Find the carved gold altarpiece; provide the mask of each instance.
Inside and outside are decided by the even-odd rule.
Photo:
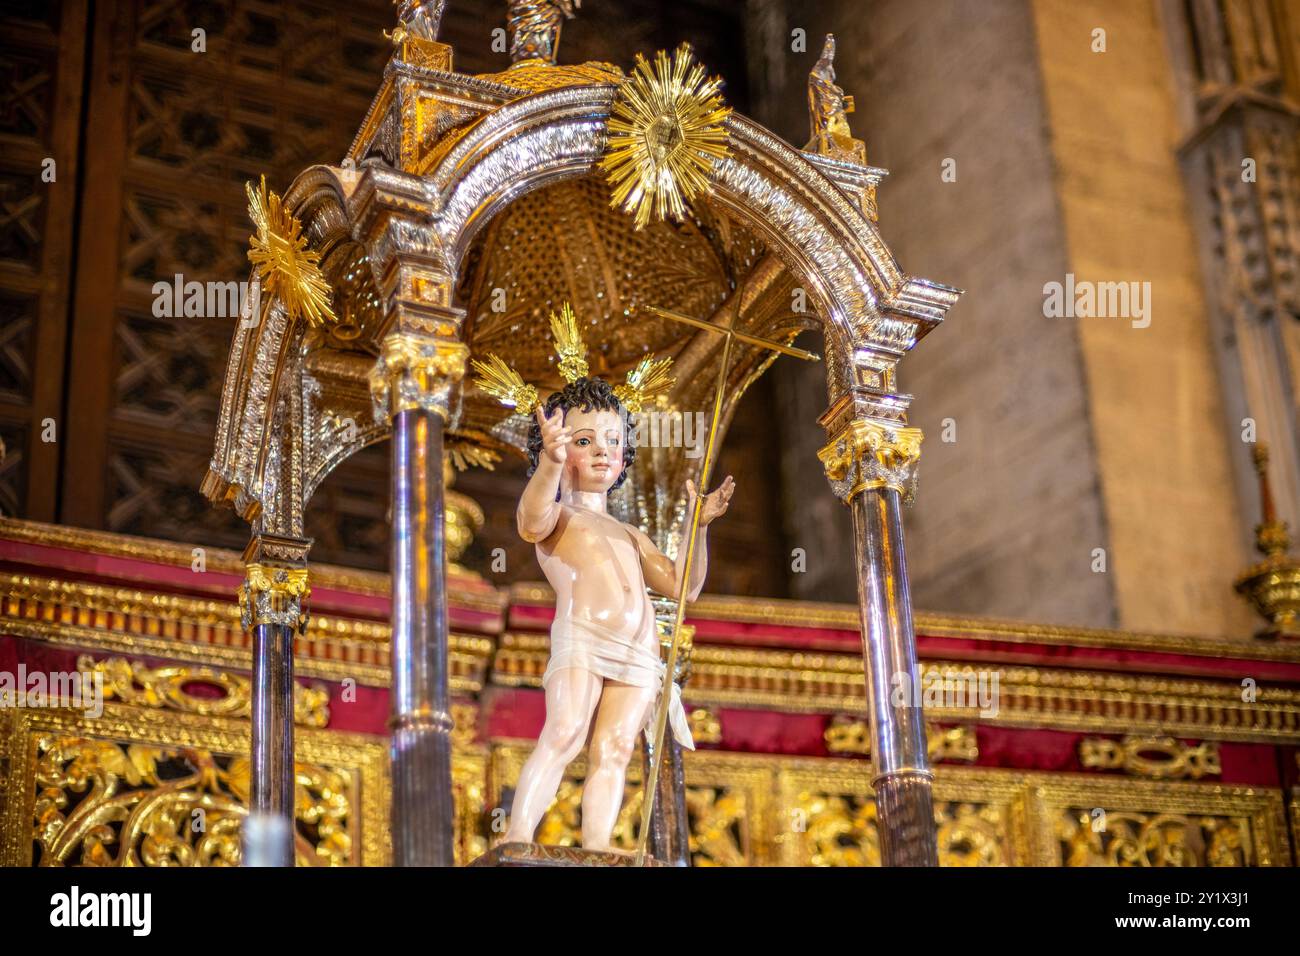
[[[940,865],[1155,866],[1289,865],[1300,816],[1300,654],[1292,645],[1029,626],[920,615],[921,676],[954,680],[976,668],[1000,674],[1002,707],[995,715],[945,705],[926,709],[927,753],[935,769],[934,816]],[[0,863],[7,865],[230,865],[241,859],[237,831],[248,809],[252,645],[230,591],[243,574],[237,553],[208,551],[205,571],[195,572],[191,547],[0,519],[0,670],[100,670],[106,691],[102,717],[68,707],[0,708]],[[881,856],[855,607],[707,596],[692,607],[693,673],[683,693],[700,751],[685,754],[686,821],[691,865],[879,866]],[[297,642],[295,852],[298,865],[372,865],[391,862],[388,740],[384,727],[391,677],[386,577],[322,566],[313,569],[315,610]],[[449,572],[455,863],[470,863],[499,839],[506,801],[539,723],[550,594],[538,585],[500,591],[454,565]],[[573,765],[537,836],[561,860],[577,843],[583,764]],[[631,849],[639,810],[640,768],[634,761],[615,845]],[[1246,674],[1257,674],[1255,694],[1242,694]]]

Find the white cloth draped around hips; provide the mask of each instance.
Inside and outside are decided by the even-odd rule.
[[[656,716],[667,666],[656,653],[609,628],[591,620],[572,618],[557,618],[552,623],[550,641],[550,658],[541,682],[544,690],[554,673],[566,668],[580,668],[600,677],[634,686],[654,689],[658,692],[655,706],[650,708],[644,731],[647,740],[652,746]],[[675,681],[669,681],[670,692],[669,719],[673,735],[683,748],[695,750],[688,720],[681,699],[680,689]]]

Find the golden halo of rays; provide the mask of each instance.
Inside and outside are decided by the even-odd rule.
[[[268,189],[264,174],[256,190],[251,182],[246,183],[249,216],[257,232],[250,237],[249,260],[257,271],[265,296],[279,298],[291,319],[301,317],[314,327],[337,320],[331,305],[331,290],[320,268],[318,251],[309,249],[299,221],[285,209],[280,196]]]
[[[586,360],[586,347],[578,328],[575,315],[569,302],[565,300],[558,315],[552,312],[550,316],[550,324],[559,360],[559,371],[566,381],[571,383],[588,374],[588,364]]]
[[[524,415],[531,415],[539,404],[539,396],[536,388],[525,383],[520,375],[495,353],[487,353],[486,361],[472,360],[471,365],[478,375],[474,382],[481,390],[494,397],[504,405],[511,408]]]
[[[666,395],[676,381],[667,374],[673,360],[668,357],[657,359],[645,357],[626,376],[626,384],[613,387],[613,391],[620,402],[632,414],[638,413],[656,401],[660,395]]]
[[[638,53],[633,71],[620,85],[607,124],[608,148],[600,163],[613,185],[611,204],[634,216],[635,228],[639,230],[652,218],[681,220],[685,215],[685,203],[708,187],[707,176],[716,160],[728,155],[727,132],[722,124],[733,110],[722,102],[720,77],[706,78],[704,66],[695,61],[691,45],[682,43],[671,58],[662,50],[656,53],[653,67]]]

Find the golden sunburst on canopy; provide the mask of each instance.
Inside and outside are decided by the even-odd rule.
[[[727,132],[722,124],[732,111],[722,103],[720,77],[705,78],[705,68],[694,59],[690,44],[682,43],[671,58],[663,51],[657,51],[653,67],[638,53],[633,71],[620,85],[607,125],[608,139],[607,152],[600,164],[613,185],[612,204],[635,216],[635,229],[641,229],[652,218],[681,220],[685,214],[685,203],[707,187],[707,175],[716,160],[728,155]]]
[[[304,317],[313,327],[336,320],[331,303],[331,290],[321,270],[319,253],[308,248],[299,221],[284,208],[280,195],[268,190],[264,174],[256,191],[251,182],[246,183],[250,218],[258,232],[250,238],[248,258],[258,272],[264,294],[280,299],[290,318]]]

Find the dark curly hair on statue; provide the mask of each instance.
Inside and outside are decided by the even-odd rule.
[[[561,391],[553,393],[543,405],[543,416],[549,418],[558,406],[566,412],[576,408],[586,413],[595,410],[619,412],[623,424],[623,469],[609,490],[610,494],[625,482],[635,457],[635,449],[630,439],[631,424],[628,414],[615,395],[611,386],[602,379],[582,377],[566,385]],[[530,463],[525,475],[530,476],[535,472],[544,449],[540,427],[534,415],[528,433],[527,451]],[[560,495],[557,489],[557,502]]]

